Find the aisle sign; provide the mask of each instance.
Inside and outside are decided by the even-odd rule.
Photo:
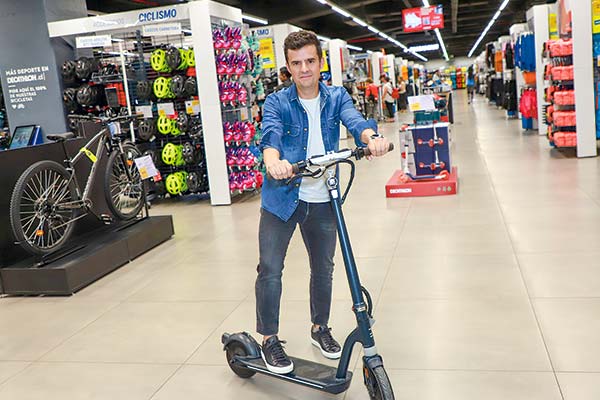
[[[76,47],[79,48],[108,47],[112,46],[112,40],[111,35],[97,35],[93,36],[86,36],[76,37]]]
[[[143,25],[143,36],[150,36],[173,35],[180,35],[182,31],[181,23],[177,22],[169,23],[150,25]]]
[[[273,39],[269,37],[270,38],[263,38],[259,39],[260,48],[259,49],[259,53],[261,57],[264,70],[265,69],[271,69],[276,67],[275,60],[275,56],[273,43]]]
[[[435,6],[406,9],[402,10],[403,16],[403,20],[404,32],[418,32],[432,30],[437,28],[442,29],[444,28],[444,22],[443,5],[437,5]]]

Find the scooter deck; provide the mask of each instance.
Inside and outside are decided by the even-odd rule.
[[[235,357],[235,360],[246,367],[259,373],[269,375],[286,381],[290,381],[319,390],[334,394],[338,394],[347,390],[350,385],[353,373],[347,370],[345,379],[336,379],[337,368],[306,360],[293,357],[289,357],[292,361],[294,365],[294,371],[288,374],[278,374],[268,371],[262,358]]]

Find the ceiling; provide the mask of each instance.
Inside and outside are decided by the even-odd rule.
[[[220,0],[218,1],[241,9],[244,13],[267,19],[269,24],[288,23],[310,30],[327,37],[343,39],[366,50],[379,50],[383,48],[388,54],[395,53],[407,57],[399,48],[346,18],[336,13],[329,7],[319,3],[315,0],[296,0],[292,8],[289,1],[275,0]],[[498,9],[503,0],[430,0],[431,5],[441,4],[444,8],[445,28],[440,30],[450,57],[466,56],[484,28]],[[416,33],[404,33],[402,26],[402,10],[406,8],[419,7],[423,5],[422,0],[334,0],[336,4],[407,46],[438,43],[434,32]],[[509,27],[516,23],[525,22],[525,12],[533,5],[554,2],[550,0],[511,0],[475,53],[479,53],[486,42],[508,33]],[[186,2],[181,0],[87,0],[88,11],[115,12],[140,8],[161,6]],[[428,59],[443,58],[441,50],[422,54]]]

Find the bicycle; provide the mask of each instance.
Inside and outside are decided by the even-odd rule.
[[[68,115],[72,119],[93,121],[102,125],[102,129],[85,144],[73,158],[69,157],[65,141],[76,136],[71,132],[60,134],[48,135],[46,139],[61,143],[65,156],[63,165],[55,161],[45,160],[37,162],[26,169],[19,178],[12,193],[10,205],[10,221],[13,233],[19,245],[32,255],[39,256],[46,256],[59,250],[68,240],[74,228],[74,222],[92,213],[100,220],[106,224],[113,222],[113,218],[106,214],[98,215],[92,209],[91,193],[101,160],[107,155],[108,159],[104,173],[104,191],[108,207],[114,216],[121,220],[130,220],[138,215],[145,201],[143,181],[133,161],[142,155],[132,143],[122,143],[119,133],[120,123],[129,123],[141,118],[137,115],[106,118],[91,116]],[[75,172],[75,165],[84,158],[93,162],[82,194]],[[96,152],[92,153],[90,147],[98,143]]]

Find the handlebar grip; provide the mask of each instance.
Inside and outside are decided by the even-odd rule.
[[[297,174],[300,173],[300,167],[298,163],[294,163],[293,162],[292,167],[293,174]]]
[[[367,156],[371,155],[370,151],[368,147],[363,147],[365,148],[362,148],[364,157],[365,156]],[[393,151],[394,147],[394,145],[393,143],[389,143],[388,149],[388,153],[389,152]]]

